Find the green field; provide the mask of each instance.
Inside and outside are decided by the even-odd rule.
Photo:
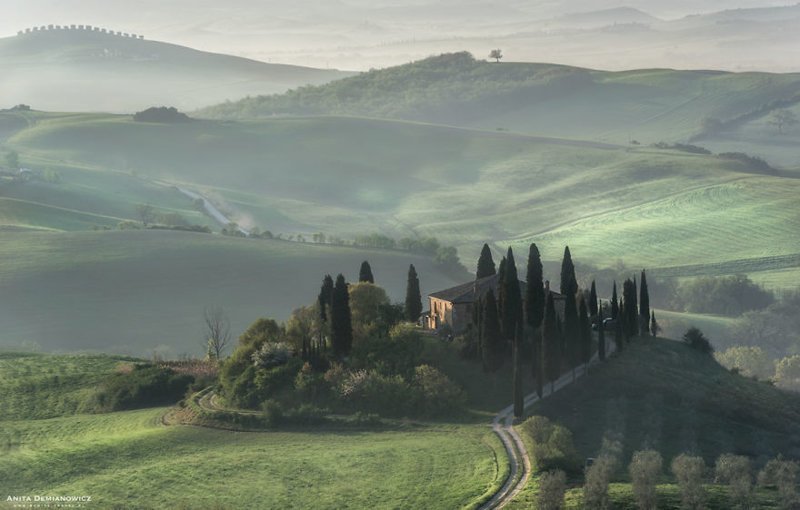
[[[94,508],[346,508],[452,508],[473,507],[501,481],[506,469],[500,442],[485,425],[414,424],[381,430],[242,433],[188,426],[164,426],[160,419],[168,409],[160,408],[95,415],[75,415],[73,408],[50,409],[52,418],[27,419],[35,406],[49,406],[79,392],[87,395],[99,379],[124,360],[107,357],[50,356],[23,354],[0,354],[0,395],[12,395],[0,415],[0,478],[3,482],[0,508],[13,507],[5,501],[7,495],[92,495]],[[71,380],[71,392],[52,386],[47,373]]]
[[[207,234],[149,230],[145,231],[56,232],[0,231],[0,321],[4,326],[0,346],[38,345],[45,350],[93,350],[140,355],[156,352],[169,357],[203,354],[202,312],[206,306],[222,306],[230,317],[234,339],[254,320],[264,316],[284,320],[294,308],[315,302],[324,273],[344,273],[349,281],[357,280],[359,265],[369,259],[376,279],[396,302],[404,299],[408,266],[415,263],[423,294],[457,283],[428,258],[397,251],[373,250],[287,242],[232,238]]]

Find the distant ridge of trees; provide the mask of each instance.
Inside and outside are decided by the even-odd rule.
[[[160,106],[162,107],[152,107],[134,114],[133,120],[139,122],[177,123],[183,123],[193,121],[188,115],[178,111],[175,107]]]

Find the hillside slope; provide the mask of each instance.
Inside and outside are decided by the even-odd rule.
[[[202,316],[205,306],[222,306],[230,318],[234,338],[260,316],[284,321],[295,308],[315,302],[324,274],[343,273],[350,282],[357,278],[361,261],[370,260],[377,283],[383,286],[395,302],[404,300],[408,265],[415,264],[423,293],[451,286],[458,282],[440,271],[430,259],[395,251],[369,250],[278,241],[228,238],[216,235],[165,231],[111,231],[66,233],[1,231],[0,236],[0,321],[3,325],[0,347],[27,345],[60,351],[91,350],[141,355],[157,352],[167,356],[204,354]]]
[[[6,107],[19,103],[29,104],[37,108],[59,111],[90,111],[133,112],[155,105],[167,105],[188,109],[254,94],[279,93],[305,84],[319,84],[353,74],[331,70],[267,63],[226,55],[210,53],[172,44],[103,33],[99,31],[52,29],[0,39],[0,67],[6,70],[0,75],[0,87]]]
[[[730,120],[776,101],[800,102],[800,74],[738,73],[657,69],[609,72],[549,64],[507,63],[497,64],[474,60],[467,52],[434,57],[404,65],[370,72],[321,86],[307,87],[280,95],[249,98],[200,110],[199,115],[223,119],[263,117],[273,115],[355,115],[412,120],[491,130],[502,129],[538,135],[627,143],[633,139],[646,143],[687,139],[704,131],[708,119]]]
[[[39,117],[32,126],[18,132],[6,142],[32,164],[78,167],[98,172],[122,167],[143,177],[194,186],[236,211],[237,222],[277,232],[311,234],[318,231],[346,238],[377,231],[396,237],[432,236],[459,248],[462,261],[474,261],[483,242],[495,242],[499,253],[510,243],[526,252],[529,242],[537,242],[545,260],[559,260],[567,243],[580,261],[607,268],[621,261],[634,267],[668,268],[670,276],[776,272],[800,268],[800,241],[792,234],[800,228],[795,206],[800,179],[772,173],[738,160],[643,147],[631,148],[593,142],[492,133],[412,123],[351,118],[289,118],[242,122],[204,121],[179,125],[137,123],[124,116],[63,115]],[[800,272],[780,276],[782,287],[797,286]],[[762,282],[779,280],[762,274]]]

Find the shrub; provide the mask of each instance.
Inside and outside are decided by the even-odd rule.
[[[616,469],[617,463],[614,458],[607,456],[602,456],[594,460],[596,461],[587,469],[585,477],[584,494],[584,507],[597,510],[605,510],[611,507],[611,501],[608,492],[610,480],[613,474]]]
[[[179,374],[168,368],[163,368],[150,365],[137,365],[129,372],[115,373],[106,379],[91,398],[87,407],[97,412],[107,412],[172,404],[181,399],[186,393],[189,387],[194,381],[194,377],[187,374]]]
[[[692,348],[708,355],[713,354],[714,349],[713,348],[709,341],[699,329],[695,327],[691,327],[683,336],[683,342]]]
[[[575,472],[579,471],[580,461],[574,447],[571,432],[560,424],[555,424],[545,417],[541,416],[532,416],[521,425],[522,432],[527,435],[533,445],[531,453],[533,458],[534,468],[538,471],[544,471],[552,469],[559,469],[569,472]]]
[[[435,368],[429,365],[422,365],[415,368],[412,383],[417,390],[421,400],[420,408],[424,414],[429,415],[440,414],[460,408],[465,403],[466,399],[464,392],[445,375]]]
[[[284,417],[283,409],[279,403],[270,399],[263,402],[261,407],[263,415],[264,423],[267,427],[274,428],[282,424]]]
[[[362,369],[350,372],[341,382],[337,389],[341,399],[352,408],[369,412],[375,412],[387,416],[403,416],[410,410],[411,406],[416,399],[412,389],[400,376],[386,376],[375,371]]]
[[[539,510],[561,510],[564,506],[564,497],[566,490],[566,476],[564,472],[560,470],[544,472],[539,479],[539,492],[537,500]]]
[[[682,454],[672,460],[671,468],[672,472],[675,477],[680,489],[681,493],[682,508],[689,510],[695,510],[703,508],[703,504],[705,499],[705,491],[703,487],[702,482],[706,469],[704,461],[701,457]]]
[[[764,309],[775,301],[774,295],[751,281],[748,277],[741,275],[722,277],[702,277],[681,285],[678,290],[678,298],[686,311],[693,312],[737,316],[747,311]]]
[[[788,510],[794,508],[798,501],[797,486],[797,479],[799,466],[797,462],[785,460],[780,454],[777,458],[770,460],[760,472],[758,478],[759,485],[764,486],[773,486],[777,488],[779,494],[780,508]]]
[[[720,456],[717,460],[715,468],[715,478],[718,483],[724,483],[728,485],[729,491],[729,495],[732,506],[741,510],[746,510],[750,508],[753,490],[751,467],[750,460],[746,457],[729,454],[725,454]]]
[[[261,368],[270,368],[286,364],[291,356],[290,346],[284,342],[279,342],[275,343],[264,343],[261,348],[252,354],[251,358],[255,366]]]
[[[658,452],[651,450],[634,452],[629,468],[629,471],[633,488],[634,495],[637,505],[640,510],[650,510],[656,508],[656,484],[661,473],[662,467],[662,460],[661,456]]]
[[[423,349],[423,343],[419,331],[412,325],[403,323],[395,326],[389,331],[389,338],[376,339],[355,345],[351,354],[353,366],[363,368],[372,368],[383,374],[398,374],[405,377],[413,377],[414,367],[418,365]]]
[[[292,358],[284,364],[265,369],[261,368],[257,368],[255,372],[254,383],[258,393],[258,397],[259,401],[267,398],[276,398],[281,391],[294,388],[294,382],[298,373],[302,366],[302,361],[298,358]]]

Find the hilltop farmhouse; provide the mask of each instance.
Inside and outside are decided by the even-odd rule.
[[[497,296],[500,274],[496,274],[433,293],[428,296],[430,309],[428,313],[422,316],[423,326],[427,329],[436,330],[448,325],[455,334],[463,332],[471,322],[475,302],[479,300],[491,289]],[[550,290],[549,281],[545,283],[545,291],[552,295],[557,315],[561,321],[564,317],[565,299],[563,295]],[[527,284],[521,280],[519,283],[522,295],[525,296]]]

